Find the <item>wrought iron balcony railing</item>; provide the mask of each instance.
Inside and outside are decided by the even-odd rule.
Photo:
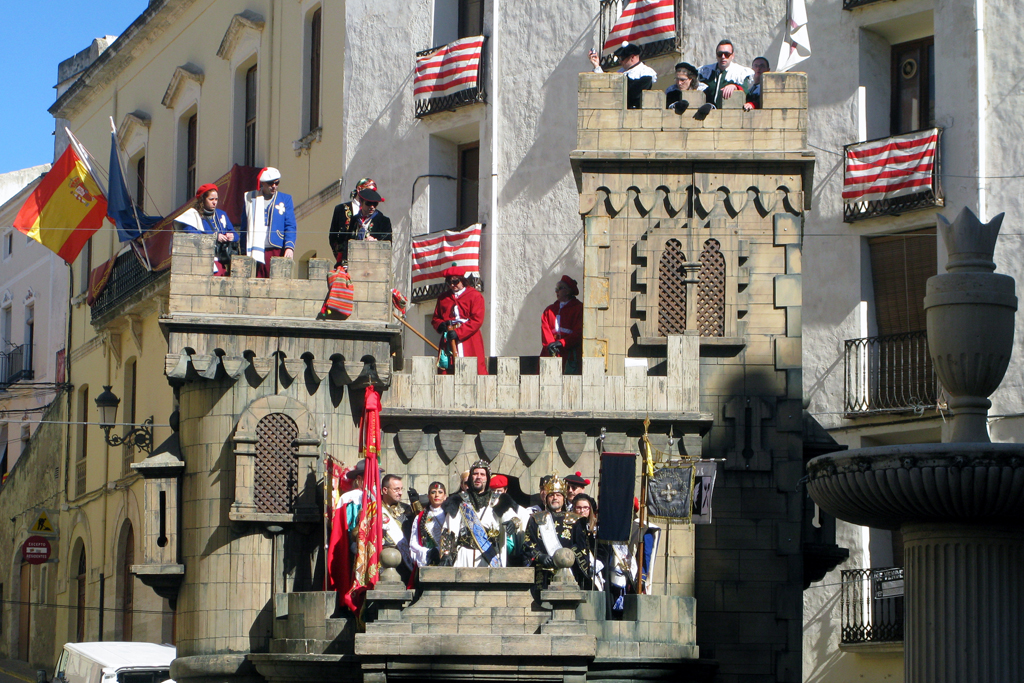
[[[883,1],[884,0],[843,0],[843,10],[852,10],[859,7]]]
[[[674,0],[675,33],[673,37],[640,45],[641,51],[641,60],[649,59],[661,55],[679,51],[682,32],[683,0]],[[615,24],[628,0],[600,0],[599,52],[601,51],[613,29]],[[609,71],[617,69],[618,65],[612,55],[602,56],[601,65],[604,70]]]
[[[919,412],[936,407],[939,394],[939,383],[929,354],[926,331],[846,340],[845,345],[845,409],[848,414],[906,411],[913,410]]]
[[[865,569],[843,570],[841,574],[841,640],[842,644],[898,642],[904,641],[904,571],[902,567],[882,569]]]
[[[942,128],[932,128],[901,135],[850,144],[844,147],[845,164],[844,173],[844,222],[848,223],[884,216],[896,216],[907,212],[943,206],[944,200],[941,183]],[[863,173],[873,165],[877,165],[878,176],[872,181],[874,185],[866,196],[877,196],[884,192],[891,194],[895,190],[905,192],[912,187],[921,191],[878,199],[845,198],[853,180],[863,178]],[[852,158],[857,154],[865,154],[864,148],[878,148],[886,146],[890,148],[889,157],[871,156],[859,159]],[[930,176],[930,182],[921,182]],[[930,144],[925,138],[931,138]]]
[[[0,353],[0,389],[4,389],[10,385],[19,381],[30,380],[34,377],[31,345],[25,344],[15,347],[7,353]]]
[[[93,323],[116,307],[122,304],[145,287],[168,275],[168,270],[156,272],[148,270],[130,247],[123,253],[117,256],[107,285],[97,297],[95,302],[92,306],[91,316]]]

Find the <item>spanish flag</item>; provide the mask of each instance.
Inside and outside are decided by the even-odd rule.
[[[93,173],[82,144],[69,132],[71,142],[63,154],[22,206],[14,221],[14,227],[57,254],[69,264],[75,260],[88,240],[102,225],[107,212],[107,201]]]

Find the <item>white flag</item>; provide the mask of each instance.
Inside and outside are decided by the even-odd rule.
[[[777,71],[787,71],[797,64],[807,59],[810,55],[811,51],[808,34],[807,19],[805,0],[790,0],[786,36],[782,44],[778,61]]]

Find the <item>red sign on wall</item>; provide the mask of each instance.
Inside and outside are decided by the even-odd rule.
[[[24,560],[30,564],[36,565],[44,563],[51,557],[51,548],[50,543],[47,539],[40,536],[31,536],[23,543],[22,552]]]

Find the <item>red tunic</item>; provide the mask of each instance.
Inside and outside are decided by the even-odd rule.
[[[561,355],[563,359],[563,367],[572,359],[580,359],[583,334],[582,326],[583,322],[583,304],[574,297],[567,302],[560,309],[560,303],[556,301],[542,312],[541,324],[542,344],[541,357],[551,356],[546,347],[554,341],[562,341],[564,349]],[[557,326],[555,316],[559,316]]]
[[[478,375],[487,375],[487,358],[480,330],[485,316],[485,302],[483,297],[475,288],[464,288],[458,298],[450,291],[439,297],[433,314],[432,325],[440,334],[446,327],[445,323],[457,319],[463,322],[455,331],[459,344],[459,356],[476,357],[478,361]],[[458,315],[454,312],[457,305]]]

